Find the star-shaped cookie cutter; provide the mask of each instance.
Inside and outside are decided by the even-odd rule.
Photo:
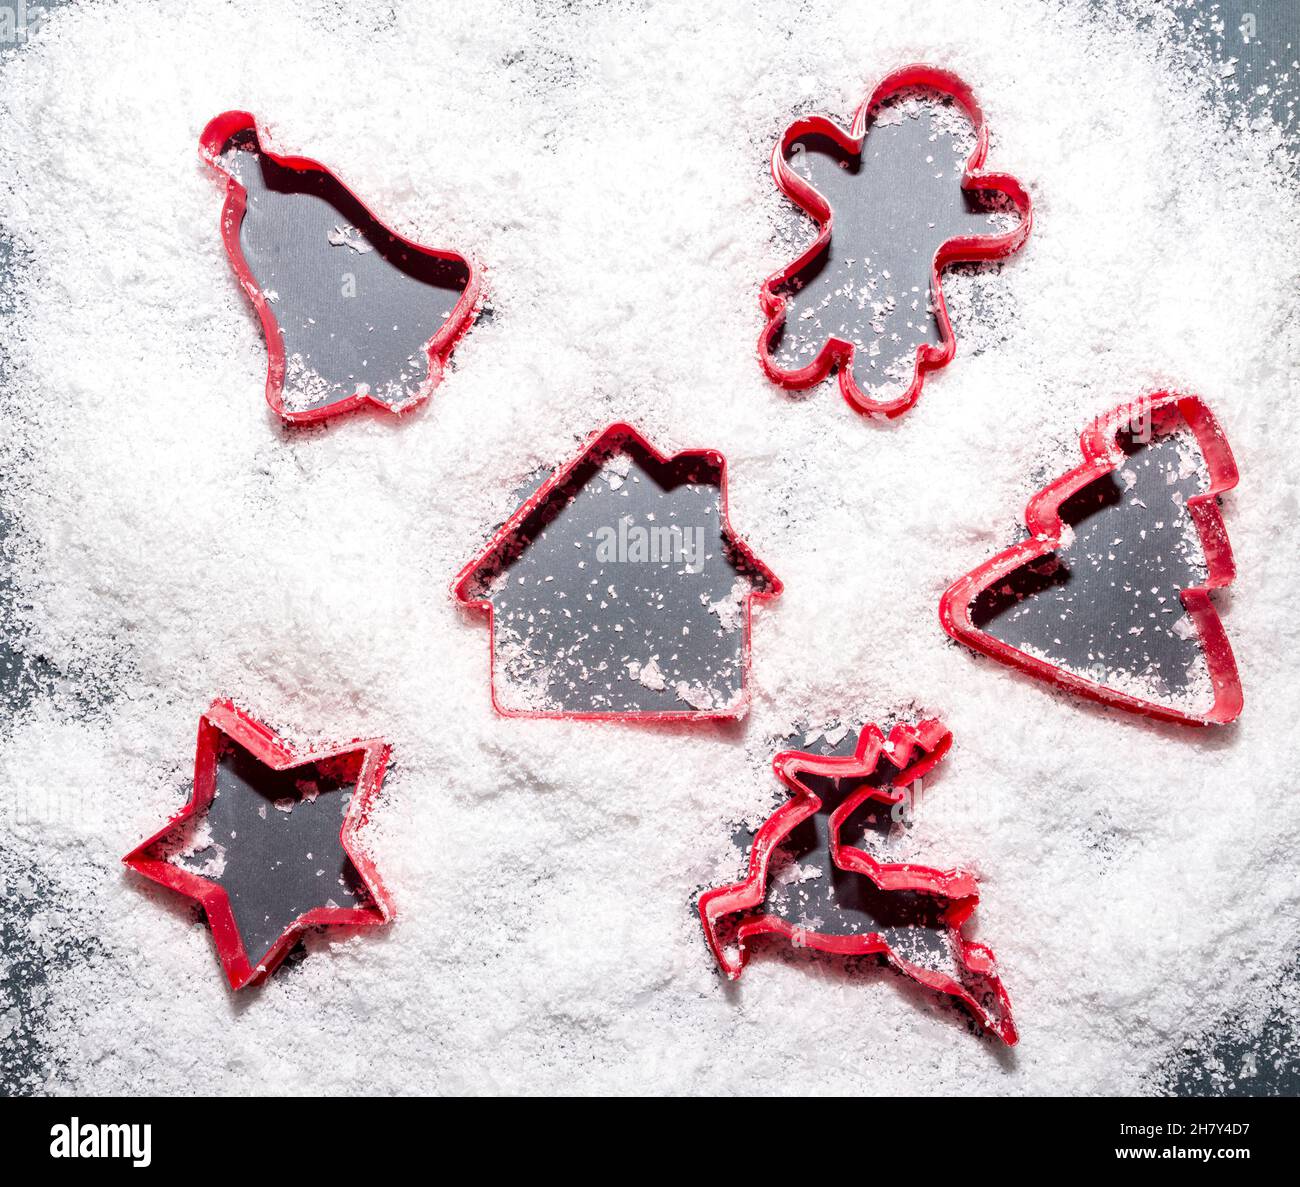
[[[880,955],[895,969],[922,986],[962,1001],[980,1024],[1011,1046],[1018,1040],[1008,997],[998,976],[993,952],[984,945],[966,940],[961,930],[979,903],[978,886],[973,876],[961,870],[941,870],[912,864],[883,862],[841,840],[841,830],[855,810],[871,799],[891,807],[904,801],[904,788],[925,776],[940,762],[952,744],[952,733],[934,718],[912,725],[895,725],[886,737],[874,723],[863,727],[853,756],[827,756],[798,751],[781,751],[773,760],[774,772],[794,795],[759,828],[750,848],[747,876],[742,882],[713,888],[701,895],[698,905],[707,944],[728,980],[738,980],[749,958],[749,942],[765,935],[784,938],[796,946],[839,956]],[[882,891],[909,892],[932,897],[944,906],[942,915],[955,958],[987,985],[993,1001],[980,1000],[968,987],[941,972],[923,967],[900,956],[881,933],[831,934],[803,928],[778,915],[763,912],[746,916],[735,929],[733,957],[719,932],[722,918],[751,911],[764,903],[772,855],[797,826],[818,812],[823,800],[807,782],[809,776],[838,780],[872,777],[884,761],[894,768],[885,787],[866,784],[852,793],[832,814],[829,826],[830,854],[835,867],[867,877]]]
[[[227,979],[234,990],[261,983],[272,974],[305,931],[323,925],[373,926],[389,922],[394,916],[393,905],[372,861],[356,842],[356,832],[365,823],[384,777],[390,749],[381,739],[359,740],[335,748],[295,750],[274,732],[228,700],[217,699],[200,718],[196,750],[194,782],[190,800],[166,825],[123,857],[123,863],[138,874],[194,900],[203,908]],[[370,904],[362,907],[316,907],[301,914],[283,931],[260,960],[254,961],[246,950],[226,889],[212,880],[172,863],[157,851],[186,821],[202,817],[211,805],[216,791],[219,756],[227,740],[272,771],[282,772],[301,767],[319,767],[332,761],[360,756],[358,774],[339,833],[339,844],[358,876]]]
[[[221,219],[222,239],[232,268],[261,321],[268,354],[266,397],[269,406],[288,424],[308,424],[370,406],[394,414],[401,414],[425,402],[440,382],[453,350],[472,325],[482,290],[482,270],[472,258],[451,251],[418,244],[390,229],[367,205],[326,166],[308,157],[283,155],[272,150],[254,115],[245,111],[228,111],[211,119],[200,136],[200,156],[227,184]],[[224,151],[241,133],[252,137],[258,153],[283,169],[302,174],[322,174],[406,252],[435,261],[444,261],[464,267],[467,278],[465,287],[439,330],[423,345],[428,361],[428,371],[416,394],[398,403],[388,403],[360,386],[349,396],[313,407],[290,409],[283,400],[287,368],[284,341],[272,304],[250,268],[239,239],[248,197],[246,187],[219,162]]]
[[[856,113],[848,131],[824,116],[805,116],[789,126],[773,150],[770,170],[779,189],[818,223],[818,234],[805,252],[763,282],[759,299],[766,321],[758,343],[759,358],[767,378],[788,389],[804,389],[818,384],[836,367],[841,394],[853,409],[868,416],[894,418],[908,411],[919,400],[927,372],[946,366],[955,356],[956,343],[942,290],[941,274],[951,263],[1005,258],[1021,248],[1032,228],[1032,203],[1029,194],[1015,176],[983,169],[989,142],[987,123],[971,88],[954,73],[922,64],[912,64],[894,71],[882,79]],[[966,114],[975,130],[975,145],[964,167],[961,189],[1001,195],[1019,214],[1017,226],[1002,234],[963,236],[950,239],[938,247],[932,264],[930,290],[941,342],[917,344],[912,380],[904,392],[892,399],[876,400],[861,390],[853,374],[853,359],[858,348],[854,343],[831,334],[812,362],[791,371],[778,365],[771,348],[785,321],[788,301],[782,292],[829,247],[834,213],[823,196],[788,165],[787,155],[795,141],[810,135],[823,135],[849,156],[861,155],[872,121],[880,106],[900,93],[916,89],[932,91],[951,100]]]
[[[939,612],[943,627],[951,637],[979,652],[1072,693],[1159,720],[1196,725],[1225,724],[1236,719],[1243,707],[1243,692],[1233,652],[1219,613],[1211,600],[1211,591],[1228,586],[1235,577],[1235,564],[1227,531],[1218,504],[1218,495],[1237,486],[1237,466],[1223,430],[1205,402],[1198,396],[1160,391],[1123,405],[1090,424],[1079,437],[1083,462],[1031,497],[1024,516],[1029,538],[1004,550],[952,584],[942,596]],[[1206,578],[1202,584],[1180,590],[1180,599],[1199,636],[1213,691],[1212,705],[1203,713],[1191,712],[1103,684],[1013,646],[975,625],[971,615],[978,596],[1025,566],[1060,549],[1069,530],[1060,517],[1063,503],[1089,485],[1115,472],[1126,461],[1119,436],[1135,424],[1168,425],[1180,417],[1197,440],[1208,471],[1208,488],[1187,498],[1187,508],[1205,554]]]

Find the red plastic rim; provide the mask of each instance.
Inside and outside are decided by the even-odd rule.
[[[726,459],[718,451],[701,449],[683,450],[669,456],[661,453],[629,423],[617,422],[592,435],[577,455],[558,470],[529,497],[496,532],[485,549],[459,572],[451,586],[451,595],[458,604],[487,614],[489,633],[489,675],[493,707],[501,716],[577,720],[657,721],[670,720],[699,720],[742,717],[748,709],[751,660],[752,602],[778,597],[784,585],[733,530],[729,520]],[[657,710],[638,712],[619,710],[606,712],[508,708],[501,704],[497,695],[493,606],[489,600],[475,596],[474,584],[481,571],[492,568],[502,555],[519,546],[521,531],[533,511],[543,504],[563,497],[570,476],[592,452],[612,452],[629,447],[659,465],[670,466],[700,461],[715,469],[719,476],[720,516],[724,540],[762,582],[763,588],[750,590],[743,600],[743,647],[741,696],[736,703],[721,709]]]
[[[1018,1041],[1009,999],[997,973],[994,955],[986,946],[965,940],[961,930],[979,902],[975,878],[962,870],[942,870],[906,863],[885,863],[840,841],[840,829],[862,802],[874,798],[891,805],[902,801],[902,789],[928,773],[940,762],[952,744],[952,734],[937,720],[927,719],[914,726],[896,725],[886,738],[875,724],[864,727],[853,756],[829,757],[797,751],[780,752],[773,760],[774,772],[794,796],[765,822],[753,839],[745,880],[709,890],[698,901],[706,940],[720,968],[731,981],[739,978],[749,958],[749,943],[762,936],[777,936],[805,948],[840,956],[879,955],[903,975],[933,990],[960,1000],[983,1026],[1011,1046]],[[830,819],[830,853],[836,867],[868,877],[879,889],[932,895],[946,904],[943,915],[955,958],[987,982],[997,1002],[993,1010],[957,980],[899,957],[881,933],[849,935],[820,933],[793,925],[782,917],[764,913],[750,916],[736,928],[734,959],[719,937],[719,923],[724,917],[750,911],[764,902],[770,858],[793,829],[816,813],[822,802],[805,780],[809,775],[837,779],[869,777],[885,760],[896,769],[888,787],[865,785],[838,807]]]

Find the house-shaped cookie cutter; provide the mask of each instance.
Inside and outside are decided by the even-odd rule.
[[[669,456],[660,453],[632,425],[618,422],[593,435],[574,458],[547,478],[496,532],[485,549],[458,574],[450,587],[456,603],[487,614],[490,639],[490,676],[493,706],[504,716],[600,720],[694,720],[743,716],[748,706],[751,612],[753,601],[778,596],[782,583],[732,530],[728,514],[726,461],[716,450],[685,450]],[[498,654],[504,622],[495,598],[506,596],[515,581],[510,568],[600,473],[610,458],[629,458],[645,470],[649,480],[641,486],[672,490],[692,486],[716,488],[715,506],[723,561],[735,594],[738,581],[745,592],[735,595],[736,617],[730,628],[742,632],[730,666],[731,696],[724,702],[677,701],[682,707],[669,707],[675,675],[671,670],[653,694],[643,694],[654,706],[610,699],[607,703],[590,703],[577,693],[579,703],[524,705],[509,703],[502,693]],[[592,605],[591,530],[586,531],[566,547],[560,559],[572,569],[568,576],[575,579],[556,620],[571,622],[578,613],[595,633],[605,625]],[[682,631],[684,652],[697,645],[708,630]],[[570,652],[582,646],[566,638],[565,645],[552,643],[549,650]],[[615,596],[618,591],[601,586],[596,597]],[[566,597],[562,581],[547,587]],[[620,493],[633,494],[633,483],[629,481]],[[554,572],[541,577],[542,582],[556,581]],[[655,530],[668,530],[671,525],[661,520]],[[703,614],[711,627],[717,622]]]

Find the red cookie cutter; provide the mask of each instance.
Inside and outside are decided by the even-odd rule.
[[[726,459],[716,450],[691,449],[664,456],[630,424],[617,422],[592,435],[577,455],[548,478],[496,532],[485,549],[459,572],[451,586],[451,595],[458,604],[487,614],[489,634],[489,673],[493,707],[501,716],[550,719],[643,721],[735,718],[745,715],[749,702],[748,683],[751,659],[750,633],[753,600],[774,598],[782,592],[783,584],[755,555],[731,527],[728,512]],[[761,588],[753,588],[744,596],[742,628],[744,634],[740,700],[722,710],[578,711],[503,707],[498,697],[496,681],[495,615],[491,600],[478,594],[484,574],[498,571],[504,563],[527,547],[527,528],[535,513],[566,502],[569,482],[575,471],[589,456],[628,450],[662,468],[676,468],[702,462],[718,474],[722,534],[731,550],[761,582]]]
[[[970,87],[952,72],[915,63],[886,75],[858,110],[848,131],[822,115],[803,117],[788,127],[773,151],[770,170],[779,189],[819,224],[819,233],[809,248],[799,257],[763,282],[759,300],[767,320],[759,340],[758,353],[767,378],[788,389],[804,389],[818,384],[836,367],[841,393],[853,409],[870,416],[896,417],[908,411],[920,398],[926,373],[947,365],[955,355],[956,343],[942,290],[941,273],[950,263],[1005,258],[1021,248],[1032,227],[1032,201],[1021,183],[1009,174],[982,171],[989,143],[986,121]],[[770,350],[784,323],[787,303],[782,291],[830,245],[833,214],[824,197],[789,166],[786,157],[792,143],[809,134],[824,135],[847,154],[861,154],[874,116],[884,102],[904,91],[920,88],[952,98],[975,127],[976,143],[963,172],[962,189],[997,193],[1010,202],[1021,218],[1015,228],[1001,235],[961,236],[949,240],[938,248],[932,265],[931,292],[941,343],[921,343],[917,347],[913,377],[906,391],[892,400],[875,400],[860,390],[852,372],[856,344],[831,335],[813,361],[793,371],[780,368]]]
[[[1235,565],[1227,532],[1217,503],[1218,495],[1237,486],[1238,472],[1230,447],[1217,420],[1200,397],[1161,391],[1118,408],[1093,422],[1079,437],[1084,462],[1032,496],[1024,515],[1030,538],[1003,551],[953,583],[940,600],[940,621],[949,635],[977,651],[1059,687],[1102,703],[1161,720],[1200,725],[1230,723],[1241,713],[1244,697],[1233,652],[1209,591],[1229,586],[1235,576]],[[1148,417],[1156,429],[1182,420],[1196,437],[1208,470],[1208,489],[1186,500],[1205,555],[1207,578],[1203,584],[1180,590],[1180,599],[1197,631],[1213,687],[1213,705],[1204,713],[1188,712],[1113,688],[1020,650],[974,625],[971,613],[976,597],[1018,570],[1060,548],[1065,528],[1060,513],[1062,504],[1085,487],[1117,470],[1125,460],[1118,438],[1124,430]]]
[[[952,743],[952,734],[937,720],[927,719],[915,726],[895,725],[887,739],[876,725],[864,726],[853,756],[831,757],[797,751],[780,752],[773,760],[774,773],[795,794],[764,823],[753,839],[745,881],[708,890],[698,901],[706,941],[728,980],[738,980],[748,960],[750,940],[765,936],[780,936],[796,946],[840,956],[880,955],[899,972],[923,986],[961,1001],[982,1025],[1011,1046],[1018,1040],[1008,998],[996,971],[995,956],[985,945],[965,940],[961,930],[979,903],[978,886],[973,876],[961,870],[942,870],[905,863],[881,863],[864,851],[841,843],[840,831],[853,812],[870,799],[891,806],[904,800],[903,788],[923,777],[941,761]],[[808,775],[837,780],[871,777],[884,759],[896,769],[887,788],[868,784],[853,792],[832,814],[829,824],[830,855],[835,867],[867,877],[882,891],[930,895],[944,905],[943,918],[955,958],[989,987],[983,1001],[955,979],[899,957],[881,933],[842,935],[812,931],[771,913],[746,914],[764,903],[772,854],[799,824],[816,814],[823,801],[804,780]],[[739,913],[745,916],[735,929],[735,958],[729,952],[718,931],[721,920]]]
[[[322,925],[372,926],[389,922],[394,916],[393,905],[372,861],[355,844],[356,833],[366,821],[385,774],[390,747],[381,740],[359,740],[337,748],[296,752],[272,731],[227,700],[216,700],[200,719],[195,762],[194,788],[189,802],[158,831],[122,858],[124,864],[140,875],[198,902],[205,912],[225,974],[233,990],[262,983],[277,968],[305,930]],[[173,864],[155,851],[185,821],[202,816],[211,805],[216,789],[218,761],[223,739],[228,739],[272,771],[285,771],[302,766],[313,766],[360,754],[360,770],[339,834],[340,845],[357,873],[371,904],[360,908],[316,907],[302,914],[288,926],[256,965],[247,953],[226,889],[211,880]]]
[[[307,157],[281,155],[270,150],[253,114],[243,111],[228,111],[211,119],[200,136],[200,156],[228,182],[221,218],[222,237],[230,263],[261,321],[268,352],[267,403],[288,424],[308,424],[371,405],[397,415],[423,403],[440,382],[451,353],[472,324],[481,293],[481,271],[473,260],[454,252],[418,244],[389,229],[358,196],[323,165]],[[417,394],[398,405],[391,405],[362,390],[335,402],[301,410],[286,409],[283,398],[286,369],[284,342],[274,312],[247,263],[239,240],[248,195],[244,186],[219,163],[223,149],[239,133],[252,133],[260,153],[279,166],[295,172],[316,172],[326,175],[364,211],[367,217],[411,253],[464,265],[468,283],[440,330],[424,344],[430,369]]]

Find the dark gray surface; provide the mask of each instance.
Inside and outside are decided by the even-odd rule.
[[[774,361],[788,371],[809,365],[832,336],[855,344],[853,370],[858,389],[877,401],[899,396],[912,380],[918,345],[939,343],[938,324],[932,309],[931,274],[935,252],[953,237],[996,234],[1007,229],[1008,217],[979,207],[976,195],[960,187],[965,165],[974,143],[972,126],[951,103],[943,104],[934,92],[917,91],[884,106],[869,129],[861,155],[844,154],[830,138],[813,133],[791,144],[789,166],[822,194],[833,214],[831,239],[782,292],[788,301],[784,323],[769,347]]]
[[[27,703],[43,688],[48,689],[58,682],[61,690],[71,701],[88,709],[104,697],[104,689],[84,682],[76,683],[64,680],[66,674],[55,669],[46,657],[31,649],[21,630],[19,595],[14,587],[15,553],[22,546],[11,508],[8,476],[0,462],[0,725],[6,716]],[[12,320],[14,309],[13,278],[26,261],[26,254],[0,226],[0,384],[6,383],[13,366],[9,337],[3,330]]]
[[[426,344],[441,329],[468,284],[469,272],[463,261],[442,259],[411,250],[376,221],[330,173],[282,168],[259,151],[252,131],[237,135],[219,159],[247,190],[246,210],[240,226],[240,243],[247,265],[275,314],[285,352],[284,404],[291,412],[315,409],[347,399],[362,388],[385,404],[400,405],[420,395],[430,372]]]
[[[1300,145],[1297,137],[1300,100],[1300,6],[1296,0],[1222,0],[1216,3],[1188,3],[1175,8],[1192,41],[1206,48],[1216,64],[1214,87],[1224,94],[1232,108],[1253,122],[1262,118],[1274,122],[1283,132],[1283,141],[1293,154]]]
[[[1210,1030],[1188,1037],[1162,1068],[1157,1082],[1160,1089],[1175,1095],[1216,1096],[1300,1096],[1300,1038],[1295,1029],[1295,1019],[1300,998],[1300,960],[1294,960],[1276,974],[1261,978],[1257,993],[1264,1008],[1259,1012],[1232,1011]]]
[[[741,694],[746,632],[742,599],[752,589],[763,589],[762,578],[731,552],[722,533],[719,468],[696,460],[659,464],[633,443],[613,451],[593,451],[520,527],[518,548],[478,576],[474,593],[491,601],[494,609],[495,686],[498,703],[507,709],[555,712],[681,712],[733,705]]]
[[[1127,459],[1117,472],[1091,483],[1061,506],[1061,518],[1071,531],[1065,547],[1024,567],[976,598],[971,615],[973,624],[1006,643],[1101,683],[1140,693],[1151,700],[1187,708],[1204,708],[1212,697],[1198,635],[1181,602],[1180,591],[1205,582],[1204,555],[1187,507],[1187,498],[1205,490],[1208,480],[1194,436],[1181,423],[1147,443],[1130,443]]]
[[[39,870],[26,855],[0,837],[0,1097],[38,1091],[44,1079],[56,1075],[63,1061],[57,1046],[46,1036],[46,1026],[59,1008],[51,996],[50,981],[61,969],[93,960],[98,948],[96,937],[85,934],[58,909],[61,901],[58,879],[50,872]]]
[[[6,484],[0,473],[0,710],[14,705],[26,695],[25,663],[17,645],[16,632],[13,625],[13,594],[9,554],[10,518],[5,504]],[[5,281],[14,265],[14,252],[11,240],[0,229],[0,325],[7,324],[13,314],[13,297]],[[0,333],[0,384],[5,383],[12,366],[5,334]]]
[[[1296,106],[1300,93],[1300,72],[1294,64],[1300,56],[1300,4],[1291,0],[1227,0],[1223,3],[1189,4],[1175,9],[1188,33],[1188,45],[1207,50],[1211,63],[1219,63],[1216,80],[1207,80],[1207,89],[1220,89],[1233,109],[1252,119],[1271,115],[1283,130],[1283,142],[1294,170],[1300,145],[1296,121]],[[1245,1009],[1228,1014],[1206,1033],[1190,1036],[1152,1077],[1151,1090],[1180,1095],[1300,1095],[1300,1037],[1294,1030],[1295,1008],[1283,1015],[1280,1003],[1300,997],[1300,963],[1293,962],[1260,984],[1262,999],[1279,1003],[1261,1022]],[[1253,30],[1242,30],[1245,13],[1253,15]],[[1294,878],[1294,869],[1277,871],[1275,876]],[[1243,474],[1243,485],[1252,480]]]

